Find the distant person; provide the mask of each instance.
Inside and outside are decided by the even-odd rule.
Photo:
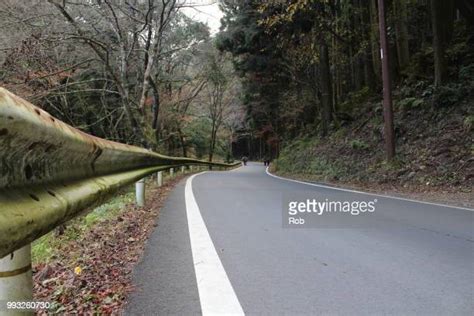
[[[248,158],[245,156],[242,157],[242,162],[245,167],[247,164]]]
[[[270,160],[267,156],[264,160],[264,166],[269,166],[270,164]]]

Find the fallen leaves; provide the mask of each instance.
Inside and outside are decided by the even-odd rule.
[[[74,268],[74,272],[76,275],[80,275],[82,272],[82,268],[78,266]]]
[[[59,243],[52,260],[48,263],[40,263],[34,266],[34,295],[36,300],[51,302],[52,306],[50,312],[65,314],[119,314],[126,300],[127,295],[133,288],[131,284],[131,274],[135,265],[141,258],[146,241],[156,225],[156,220],[161,206],[168,193],[183,176],[170,180],[163,186],[159,188],[149,185],[148,200],[145,207],[139,208],[131,204],[126,205],[123,211],[114,218],[105,220],[97,223],[74,239],[63,243]],[[38,311],[38,315],[47,314],[47,311]],[[66,229],[74,229],[73,224]]]

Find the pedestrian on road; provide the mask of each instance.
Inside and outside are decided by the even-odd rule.
[[[247,164],[248,158],[245,156],[243,156],[242,159],[243,165],[246,166]]]
[[[264,160],[264,166],[269,166],[270,164],[270,159],[267,157],[265,157]]]

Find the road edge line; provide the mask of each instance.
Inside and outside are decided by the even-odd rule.
[[[206,172],[201,172],[190,177],[186,180],[185,189],[185,202],[189,233],[193,262],[202,315],[245,315],[216,250],[197,203],[192,188],[192,182],[195,177]]]
[[[367,195],[385,198],[405,201],[436,206],[448,208],[452,208],[474,212],[474,209],[465,207],[455,206],[444,204],[429,202],[412,199],[381,194],[367,192],[348,189],[312,183],[293,179],[283,177],[273,174],[269,171],[269,167],[266,167],[266,174],[272,177],[282,180],[303,184],[318,187],[337,190],[342,191]]]

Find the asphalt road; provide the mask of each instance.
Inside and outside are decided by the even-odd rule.
[[[472,210],[423,203],[304,184],[276,178],[267,174],[262,164],[252,164],[227,172],[206,172],[184,181],[175,188],[161,212],[157,228],[148,242],[143,260],[137,267],[133,279],[137,289],[130,297],[126,311],[127,315],[186,315],[203,314],[294,315],[324,314],[377,315],[385,314],[404,315],[474,315],[474,214]],[[324,215],[305,213],[305,225],[284,226],[288,218],[288,200],[303,201],[307,198],[315,198],[319,201],[376,201],[374,212],[353,216],[343,213],[324,223]]]

